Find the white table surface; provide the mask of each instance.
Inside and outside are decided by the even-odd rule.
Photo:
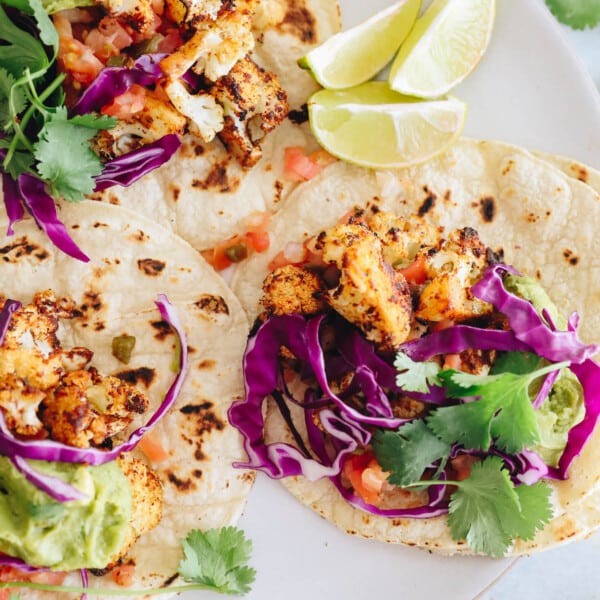
[[[476,600],[514,600],[522,598],[528,600],[600,600],[600,531],[586,540],[521,559],[511,568],[507,574],[480,596]],[[561,26],[563,31],[577,51],[586,66],[596,85],[600,91],[600,26],[582,31],[574,31],[565,26]]]

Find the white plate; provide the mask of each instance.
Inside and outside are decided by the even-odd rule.
[[[478,557],[441,557],[414,549],[390,546],[348,536],[295,501],[277,482],[259,474],[240,525],[254,542],[253,566],[259,571],[248,600],[304,600],[328,598],[351,600],[370,598],[385,600],[393,598],[463,600],[474,597],[501,575],[512,563],[510,559],[497,560]],[[501,140],[530,148],[569,155],[600,169],[600,99],[592,82],[556,24],[544,8],[542,0],[498,0],[497,18],[492,43],[478,69],[453,93],[469,103],[469,114],[465,134],[472,137]],[[351,25],[391,2],[385,0],[364,2],[341,0],[344,26]],[[217,594],[186,594],[187,600],[194,598],[217,599]]]

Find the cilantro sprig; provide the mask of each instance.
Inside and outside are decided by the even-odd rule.
[[[584,29],[588,27],[593,28],[600,22],[600,0],[546,0],[546,3],[554,16],[562,23],[569,26],[574,29]]]
[[[503,354],[496,363],[494,372],[489,375],[475,375],[448,369],[442,370],[436,362],[421,363],[413,361],[403,353],[399,353],[394,364],[399,370],[397,384],[405,390],[427,392],[431,386],[444,386],[448,398],[465,399],[462,403],[434,408],[427,416],[410,421],[396,430],[377,430],[372,439],[373,450],[382,469],[389,473],[388,480],[391,484],[406,488],[421,488],[433,485],[451,485],[455,488],[450,497],[448,522],[453,539],[465,539],[475,552],[502,557],[516,538],[529,539],[552,518],[551,490],[543,481],[527,486],[514,484],[503,460],[499,456],[490,455],[473,465],[468,477],[458,482],[440,478],[455,447],[470,453],[484,453],[494,444],[496,449],[515,454],[539,441],[539,433],[530,394],[533,382],[556,370],[568,366],[568,362],[548,364],[533,353],[514,352]]]
[[[94,178],[103,171],[102,160],[91,150],[90,141],[99,130],[112,128],[117,122],[116,118],[91,115],[68,117],[61,85],[65,76],[57,72],[56,63],[59,46],[58,34],[40,0],[23,0],[20,4],[26,14],[31,15],[38,29],[37,37],[12,22],[4,8],[0,5],[0,115],[0,126],[3,132],[0,142],[0,147],[3,151],[2,169],[16,180],[22,173],[29,173],[46,182],[53,197],[71,201],[80,201],[96,187]]]
[[[208,590],[230,595],[241,595],[247,593],[255,579],[256,571],[247,565],[252,551],[252,543],[237,527],[230,526],[202,531],[193,529],[181,543],[185,557],[179,563],[179,574],[186,584],[172,586],[168,588],[138,589],[121,588],[117,589],[109,588],[104,589],[44,584],[32,582],[0,582],[0,589],[13,588],[27,588],[48,591],[107,596],[150,596],[168,593],[176,594],[187,591]]]

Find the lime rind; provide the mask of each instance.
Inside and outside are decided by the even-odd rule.
[[[354,89],[341,92],[322,90],[312,95],[308,104],[311,127],[314,135],[323,148],[336,157],[348,162],[375,169],[400,168],[424,162],[443,152],[461,135],[466,118],[467,105],[455,97],[426,101],[405,97],[390,90],[384,82],[371,82]],[[366,96],[370,96],[373,101],[365,102]]]
[[[316,81],[326,89],[341,89],[355,86],[371,79],[389,63],[412,28],[420,11],[421,0],[401,0],[356,26],[333,36],[298,60],[299,66],[309,70]]]
[[[490,42],[495,16],[495,0],[434,0],[430,7],[418,20],[402,46],[392,65],[389,78],[390,87],[400,92],[425,98],[433,98],[445,95],[468,76],[479,63]]]

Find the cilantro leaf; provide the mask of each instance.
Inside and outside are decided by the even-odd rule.
[[[505,353],[500,353],[491,369],[491,374],[497,374],[507,372],[518,374],[525,374],[530,373],[548,364],[541,357],[534,353],[528,352],[507,352]]]
[[[501,558],[516,538],[529,539],[552,518],[552,509],[550,501],[551,490],[545,483],[539,482],[531,486],[522,485],[515,486],[499,457],[492,456],[479,463],[473,464],[469,478],[454,483],[457,487],[450,500],[448,521],[453,538],[457,540],[466,539],[473,551]]]
[[[59,40],[58,32],[40,0],[27,0],[36,21],[39,31],[40,38],[44,44],[53,48],[54,52],[58,52]]]
[[[398,371],[402,371],[396,377],[396,385],[404,390],[425,393],[429,392],[429,386],[439,386],[440,382],[438,375],[440,368],[438,364],[434,362],[414,362],[408,355],[400,350],[395,357],[394,365]]]
[[[98,115],[91,113],[88,114],[76,115],[70,118],[69,120],[71,124],[96,130],[105,130],[113,128],[118,122],[118,118],[105,115]]]
[[[458,487],[451,497],[449,508],[448,523],[454,540],[465,539],[474,552],[497,557],[503,557],[513,540],[512,532],[505,530],[498,507],[502,507],[501,512],[520,512],[519,498],[501,459],[497,457],[489,457],[483,461],[472,466],[470,476],[457,483]]]
[[[562,23],[569,26],[574,29],[584,29],[587,27],[594,28],[600,21],[600,0],[546,0],[546,3],[553,15]]]
[[[373,448],[378,462],[384,471],[390,472],[388,480],[391,484],[403,487],[419,482],[426,468],[432,463],[440,459],[444,461],[448,458],[451,446],[434,435],[422,419],[417,419],[402,425],[397,431],[383,430],[377,430],[373,437]]]
[[[520,452],[526,447],[534,446],[539,440],[539,432],[534,410],[528,392],[529,386],[533,380],[555,370],[562,368],[568,363],[559,363],[522,374],[506,372],[496,375],[475,375],[449,370],[441,371],[439,375],[450,397],[460,398],[476,397],[480,399],[453,406],[437,408],[427,419],[427,424],[439,438],[451,444],[457,442],[468,448],[480,450],[488,450],[494,437],[496,445],[510,453]]]
[[[34,154],[39,163],[36,169],[49,185],[53,196],[62,197],[68,201],[79,201],[87,194],[91,193],[95,186],[94,177],[102,173],[103,167],[101,159],[91,150],[89,142],[96,130],[88,125],[82,126],[77,124],[77,120],[69,120],[66,115],[66,109],[61,109],[49,118],[40,134],[38,142],[34,145]],[[61,152],[56,152],[59,147]]]
[[[185,581],[202,584],[209,588],[222,593],[235,594],[242,594],[248,592],[255,577],[255,570],[245,565],[250,557],[252,546],[251,541],[246,539],[242,531],[234,527],[225,527],[220,529],[211,529],[204,532],[200,530],[192,530],[182,542],[184,554],[179,566],[179,572]]]
[[[0,66],[0,127],[6,131],[10,128],[13,122],[13,117],[25,110],[26,104],[26,96],[24,91],[19,87],[15,86],[15,77],[5,69]],[[12,98],[14,113],[10,108],[9,101],[12,93]]]
[[[16,78],[20,78],[27,69],[33,72],[44,69],[50,64],[43,45],[34,37],[14,24],[0,5],[0,38],[5,44],[0,45],[0,66]]]

